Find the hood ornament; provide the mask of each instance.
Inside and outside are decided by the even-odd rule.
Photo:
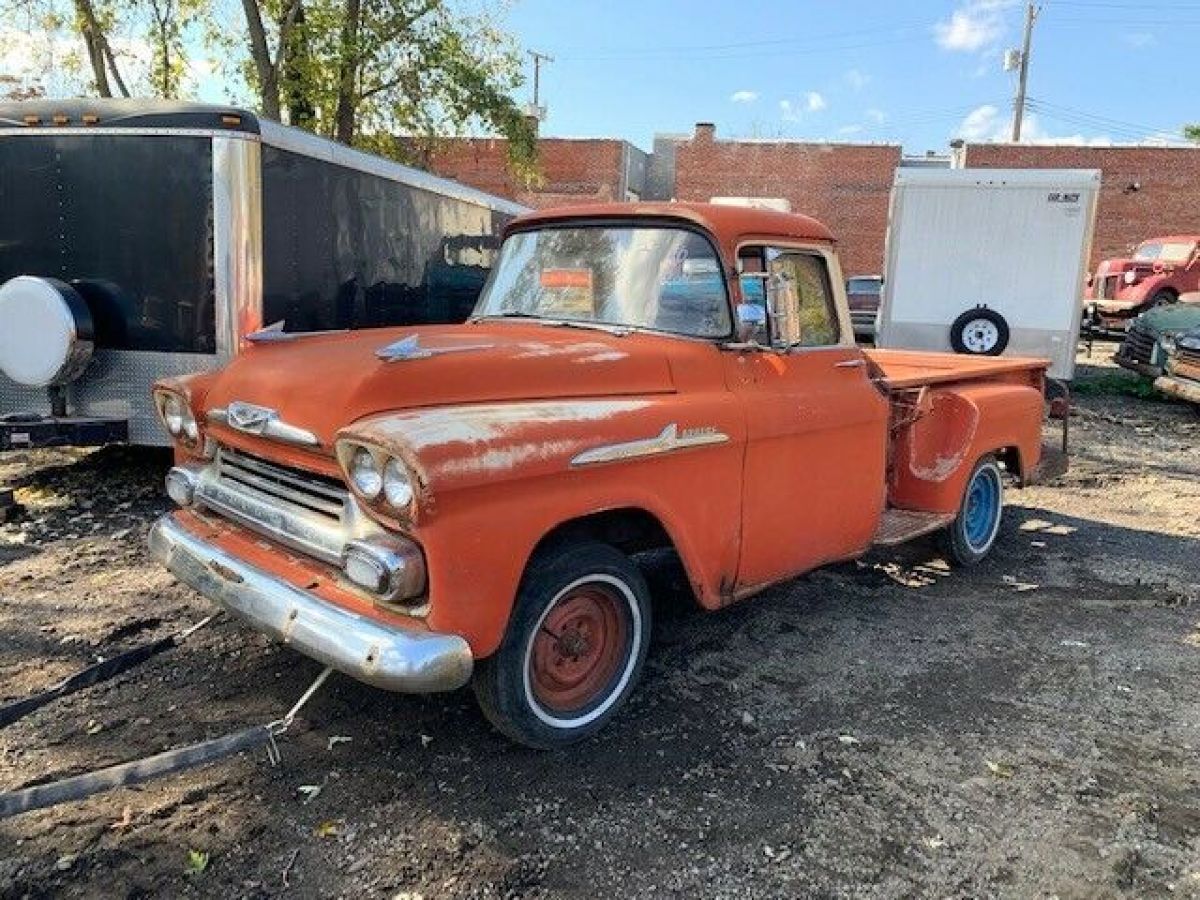
[[[279,320],[244,336],[244,340],[254,344],[278,342],[288,342],[308,337],[332,334],[344,333],[347,329],[334,329],[321,331],[301,332],[285,332],[285,320]]]
[[[422,359],[444,354],[488,349],[493,345],[487,344],[475,344],[455,346],[429,347],[420,346],[420,334],[412,334],[378,349],[374,355],[384,362],[406,361],[416,359]]]

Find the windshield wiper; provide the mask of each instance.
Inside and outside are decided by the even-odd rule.
[[[627,326],[611,325],[602,323],[576,320],[545,319],[540,323],[549,327],[558,327],[577,328],[587,330],[600,331],[618,336],[627,336],[634,330]]]

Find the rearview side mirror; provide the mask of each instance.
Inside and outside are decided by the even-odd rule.
[[[764,343],[767,336],[767,317],[765,308],[756,304],[741,303],[736,306],[735,311],[736,322],[735,335],[737,341],[743,343]]]

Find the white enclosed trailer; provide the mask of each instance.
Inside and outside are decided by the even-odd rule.
[[[1065,169],[901,169],[896,170],[888,224],[884,285],[877,340],[878,346],[994,355],[1007,354],[1051,359],[1051,376],[1071,380],[1080,325],[1083,293],[1100,183],[1100,171]]]

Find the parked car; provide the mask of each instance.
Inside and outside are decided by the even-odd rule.
[[[560,747],[600,729],[627,699],[643,669],[654,605],[631,554],[659,547],[677,551],[700,606],[716,610],[815,567],[931,532],[940,532],[950,561],[968,566],[988,555],[1000,529],[1004,483],[1023,485],[1065,466],[1065,454],[1041,446],[1046,360],[863,350],[855,345],[833,235],[815,219],[785,213],[707,204],[647,203],[568,208],[523,215],[508,228],[496,266],[472,318],[463,325],[365,330],[255,345],[219,371],[160,382],[154,399],[179,454],[166,488],[180,508],[152,526],[151,553],[181,580],[269,635],[363,682],[394,691],[431,692],[472,685],[485,715],[510,738],[535,747]]]
[[[1195,404],[1196,411],[1200,413],[1200,325],[1166,341],[1168,354],[1165,374],[1156,379],[1154,387],[1164,393]]]
[[[876,335],[878,314],[883,286],[883,277],[879,275],[852,276],[846,283],[846,294],[854,333],[857,338],[873,339]]]
[[[498,249],[502,225],[526,208],[459,184],[230,107],[152,100],[44,100],[0,104],[0,450],[116,442],[166,444],[148,391],[157,379],[215,368],[237,353],[247,334],[282,320],[286,332],[462,321],[470,314]]]
[[[1176,235],[1150,239],[1137,246],[1130,257],[1103,260],[1088,280],[1084,303],[1092,308],[1094,322],[1107,327],[1125,327],[1129,320],[1150,308],[1176,302],[1182,294],[1200,290],[1200,266],[1197,235]]]
[[[1167,306],[1153,308],[1137,316],[1130,324],[1124,339],[1113,359],[1123,367],[1150,377],[1156,377],[1163,374],[1169,348],[1176,335],[1200,325],[1200,292],[1181,295],[1178,303]]]

